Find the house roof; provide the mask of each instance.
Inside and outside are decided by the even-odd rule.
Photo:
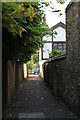
[[[61,26],[62,27],[65,29],[66,29],[66,25],[64,23],[60,22],[59,23],[52,27],[51,26],[52,30],[53,30]]]

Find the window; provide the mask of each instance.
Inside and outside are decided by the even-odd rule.
[[[44,47],[43,48],[43,59],[49,59],[49,54],[52,50],[52,43],[45,43]]]
[[[58,50],[62,51],[63,50],[63,46],[62,45],[64,44],[61,43],[56,44],[58,45]]]
[[[66,50],[66,43],[63,43],[63,50]]]
[[[53,49],[57,49],[61,51],[66,50],[66,43],[62,42],[57,42],[53,43]]]
[[[57,43],[53,43],[53,48],[56,49],[57,49]]]

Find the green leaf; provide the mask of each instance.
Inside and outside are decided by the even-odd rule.
[[[53,10],[55,11],[51,11],[54,12],[60,12],[62,10]]]
[[[60,13],[60,16],[64,14]]]
[[[57,2],[62,4],[65,3],[65,0],[56,0]]]
[[[74,18],[70,18],[69,21],[74,21]]]
[[[54,34],[57,35],[57,33],[58,32],[54,31]]]
[[[55,0],[59,3],[61,1],[57,0]]]

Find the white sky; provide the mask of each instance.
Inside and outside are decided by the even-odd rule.
[[[48,11],[51,9],[49,8],[44,8],[46,16],[46,23],[47,23],[49,27],[51,27],[60,22],[60,21],[64,23],[66,23],[66,21],[65,17],[66,19],[65,14],[65,9],[68,4],[71,0],[67,0],[64,4],[57,3],[56,0],[49,0],[52,1],[53,5],[55,6],[56,10],[61,10],[61,13],[64,14],[60,16],[59,13],[55,12],[56,13]],[[48,0],[43,0],[46,1],[50,1]],[[53,8],[53,10],[54,10],[54,9]]]

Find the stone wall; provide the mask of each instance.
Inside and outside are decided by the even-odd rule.
[[[66,22],[67,28],[66,30],[67,34],[66,39],[67,37],[67,46],[66,50],[67,52],[65,56],[65,54],[60,56],[58,56],[48,61],[43,65],[44,71],[44,80],[47,84],[52,90],[52,94],[53,92],[54,96],[57,96],[63,100],[73,111],[74,112],[79,116],[80,116],[80,2],[75,3],[75,2],[71,3],[70,3],[66,9]],[[70,17],[71,19],[73,16],[74,20],[70,21]]]
[[[67,8],[66,9],[66,24],[67,28],[66,32],[67,38],[67,58],[72,59],[79,59],[80,57],[80,2],[75,2],[70,4],[69,4]],[[75,19],[71,21],[70,20],[71,18]]]
[[[80,60],[74,61],[72,61],[66,58],[66,56],[62,57],[58,58],[59,57],[52,59],[54,60],[49,61],[44,64],[45,69],[44,74],[45,75],[44,80],[47,84],[52,90],[53,95],[56,96],[57,96],[63,100],[73,111],[73,113],[74,111],[77,115],[79,111],[78,110],[78,105],[80,101],[78,101],[79,96],[79,92],[80,92],[78,89],[79,89],[80,77]]]

